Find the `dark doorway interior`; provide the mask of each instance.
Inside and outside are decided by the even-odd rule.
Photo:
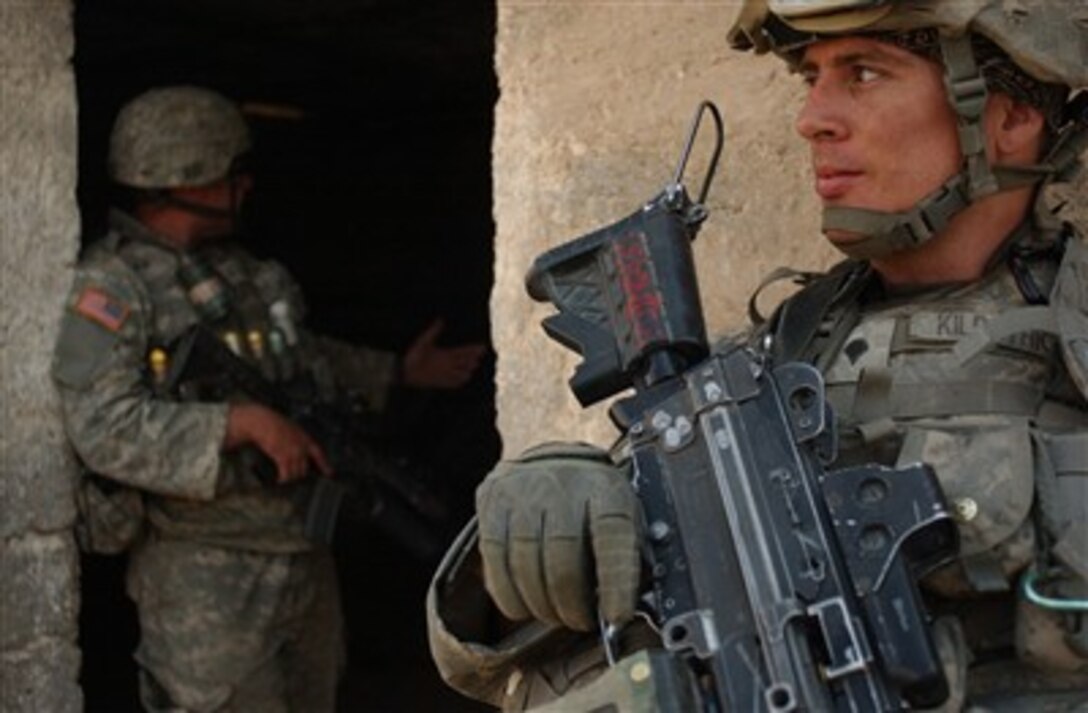
[[[256,189],[244,215],[245,239],[251,250],[283,261],[301,283],[310,305],[309,324],[318,331],[391,350],[401,350],[436,316],[445,320],[447,343],[487,342],[492,256],[490,153],[493,108],[498,91],[493,69],[494,4],[488,0],[309,0],[76,0],[75,25],[80,131],[79,199],[86,242],[101,234],[111,195],[104,168],[109,127],[119,107],[130,97],[153,86],[187,83],[212,87],[244,104],[254,132]],[[337,542],[348,626],[349,664],[343,695],[345,710],[474,710],[441,686],[426,655],[422,614],[424,588],[433,563],[417,564],[373,532],[340,532]],[[390,444],[442,474],[458,518],[467,517],[474,485],[499,454],[499,438],[494,426],[492,359],[465,389],[441,397],[402,395],[393,414],[396,435]],[[132,611],[122,593],[123,561],[98,557],[84,560],[83,678],[88,711],[135,710],[135,672],[129,656],[137,637]]]

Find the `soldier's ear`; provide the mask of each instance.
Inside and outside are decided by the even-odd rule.
[[[1040,157],[1046,134],[1046,122],[1042,112],[1029,104],[1017,100],[1002,92],[994,92],[988,96],[985,114],[985,123],[992,163],[1003,165],[1022,165],[1036,162]]]

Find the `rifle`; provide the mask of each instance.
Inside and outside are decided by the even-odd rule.
[[[722,121],[715,105],[703,101],[697,111],[675,176],[662,192],[628,217],[538,256],[525,279],[530,297],[555,304],[559,311],[542,322],[547,335],[583,356],[569,383],[583,407],[631,387],[635,394],[613,403],[609,415],[628,439],[635,488],[645,520],[645,588],[638,611],[660,635],[662,648],[614,663],[614,627],[602,621],[602,640],[612,668],[593,684],[542,710],[611,710],[608,706],[667,711],[885,711],[939,704],[949,693],[915,579],[952,556],[958,545],[957,532],[932,469],[923,464],[894,470],[876,464],[830,471],[836,452],[835,422],[820,372],[806,363],[773,364],[766,348],[734,344],[710,354],[690,244],[707,215],[704,203],[722,147]],[[690,200],[681,179],[703,116],[714,119],[717,141],[698,200]]]
[[[298,489],[295,495],[304,518],[304,531],[312,541],[332,543],[338,521],[343,517],[364,521],[386,534],[422,560],[432,560],[445,548],[443,532],[447,527],[448,508],[430,492],[417,465],[381,454],[366,443],[374,437],[364,425],[362,415],[353,406],[321,401],[314,386],[300,376],[284,386],[270,380],[253,365],[237,355],[204,325],[198,323],[181,335],[172,346],[169,366],[160,389],[186,400],[227,400],[241,394],[274,410],[302,427],[324,450],[334,470],[335,478],[311,476],[301,483],[284,486]],[[256,451],[258,478],[269,487],[275,483],[275,468],[270,459]]]

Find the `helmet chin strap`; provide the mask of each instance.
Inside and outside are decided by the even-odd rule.
[[[236,211],[229,208],[220,208],[206,205],[168,194],[163,194],[159,199],[160,203],[181,209],[187,212],[195,214],[203,217],[217,219],[227,219],[234,220],[236,216]]]
[[[240,216],[237,182],[232,175],[230,182],[229,208],[220,208],[188,200],[168,191],[160,191],[156,199],[161,204],[171,206],[205,218],[229,221],[230,227],[226,234],[236,233]]]
[[[1080,118],[1072,130],[1065,132],[1045,160],[1039,165],[1018,167],[991,166],[985,154],[985,134],[982,117],[987,95],[984,80],[974,58],[969,35],[948,37],[941,35],[940,42],[945,74],[946,93],[957,116],[959,140],[964,161],[962,170],[916,204],[912,209],[902,212],[886,212],[860,208],[826,206],[823,212],[823,231],[838,230],[862,236],[860,240],[834,245],[842,252],[855,259],[881,258],[922,245],[944,230],[954,217],[978,199],[998,192],[1041,182],[1066,171],[1069,157],[1074,164],[1077,159],[1076,145],[1082,148],[1088,133],[1088,120]]]
[[[917,247],[927,242],[946,228],[955,216],[974,202],[968,191],[966,174],[961,171],[909,210],[901,212],[886,212],[860,208],[828,206],[823,209],[822,231],[834,230],[843,231],[864,237],[848,243],[836,243],[835,247],[851,258],[862,260],[886,257],[895,253]],[[997,166],[992,167],[998,192],[1042,182],[1057,173],[1050,162],[1037,165],[1013,167]]]

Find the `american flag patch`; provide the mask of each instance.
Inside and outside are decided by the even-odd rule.
[[[123,325],[129,314],[130,310],[127,305],[96,287],[87,287],[81,293],[74,306],[75,312],[113,332],[117,332]]]

